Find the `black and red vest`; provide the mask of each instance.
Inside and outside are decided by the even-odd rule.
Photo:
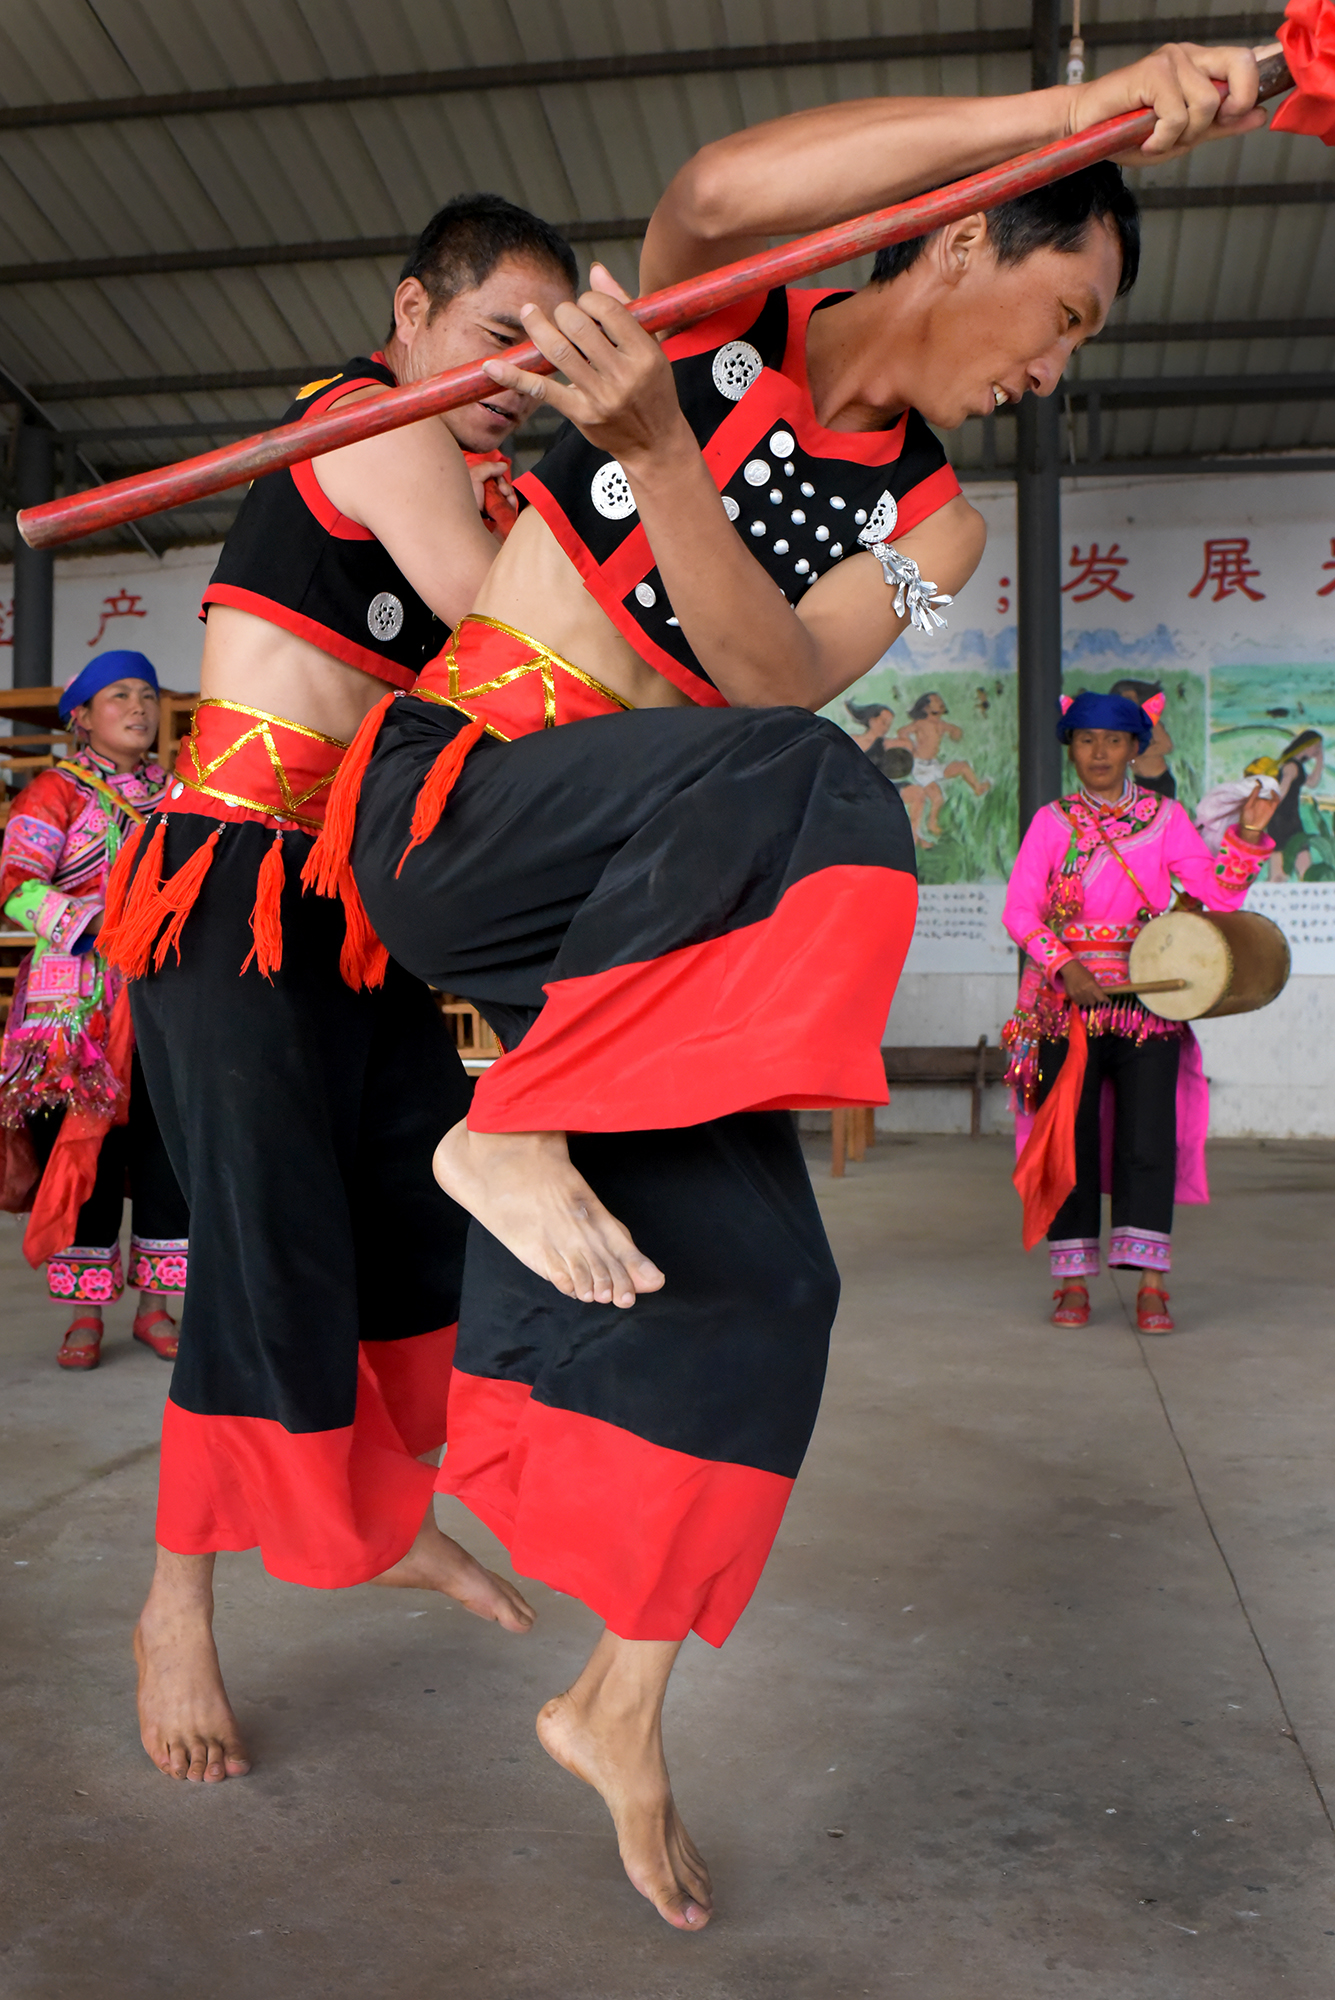
[[[907,533],[961,491],[941,445],[918,413],[909,410],[885,431],[827,431],[816,419],[806,372],[806,334],[811,311],[848,293],[781,288],[732,306],[665,342],[682,408],[738,535],[791,602],[834,564],[859,551],[858,537],[887,493],[896,503],[895,533]],[[699,704],[726,705],[684,638],[653,558],[621,465],[568,424],[542,462],[515,484],[547,522],[589,591],[642,658]]]
[[[441,650],[450,630],[418,595],[372,532],[343,516],[322,491],[312,462],[307,461],[266,474],[251,485],[229,533],[201,604],[229,605],[269,620],[340,660],[402,689],[411,686],[425,662]],[[396,386],[393,374],[378,355],[349,361],[339,375],[306,385],[281,421],[288,424],[321,413],[355,388]]]

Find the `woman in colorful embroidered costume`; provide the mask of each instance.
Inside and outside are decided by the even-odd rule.
[[[46,1262],[50,1296],[76,1313],[57,1358],[65,1368],[88,1369],[99,1364],[103,1305],[118,1299],[124,1286],[119,1237],[128,1167],[134,1218],[128,1279],[142,1293],[133,1335],[166,1360],[176,1357],[175,1325],[165,1305],[186,1290],[188,1216],[136,1061],[123,979],[98,949],[109,871],[124,838],[145,820],[162,795],[167,776],[151,754],[158,730],[157,682],[153,667],[140,652],[118,651],[99,655],[72,680],[61,697],[61,715],[77,727],[81,745],[70,758],[36,777],[20,795],[6,825],[0,857],[0,899],[10,920],[35,934],[34,950],[20,967],[0,1058],[0,1120],[17,1135],[28,1135],[41,1172],[23,1245],[30,1263]]]
[[[1010,881],[1003,921],[1026,957],[1017,1008],[1002,1032],[1018,1114],[1016,1182],[1025,1200],[1025,1248],[1047,1230],[1058,1325],[1083,1325],[1089,1320],[1088,1278],[1098,1273],[1104,1122],[1112,1118],[1112,1224],[1108,1264],[1142,1271],[1137,1315],[1143,1331],[1171,1331],[1166,1292],[1174,1201],[1207,1201],[1204,1153],[1209,1093],[1196,1040],[1188,1025],[1160,1019],[1133,996],[1100,998],[1101,989],[1125,983],[1131,943],[1148,920],[1168,908],[1176,886],[1210,910],[1237,909],[1273,846],[1263,830],[1275,806],[1255,790],[1213,854],[1178,802],[1132,782],[1127,766],[1148,745],[1165,698],[1155,694],[1142,705],[1123,696],[1085,693],[1064,701],[1059,733],[1069,748],[1081,789],[1038,812],[1025,835]]]

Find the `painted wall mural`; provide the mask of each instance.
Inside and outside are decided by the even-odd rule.
[[[1064,688],[1166,695],[1162,724],[1136,775],[1193,810],[1211,788],[1263,768],[1280,779],[1279,848],[1252,900],[1284,924],[1309,970],[1335,971],[1335,768],[1327,771],[1327,746],[1335,753],[1335,477],[1305,474],[1088,481],[1063,493]],[[910,965],[925,970],[996,969],[1006,949],[997,929],[1001,892],[1018,843],[1013,490],[969,488],[989,524],[989,545],[979,572],[955,601],[948,629],[932,642],[913,632],[825,713],[857,737],[899,789],[913,822],[923,894],[923,923]],[[957,920],[966,907],[977,912],[970,959]],[[970,899],[940,893],[964,885],[996,890]],[[947,950],[941,927],[951,911],[954,943]]]

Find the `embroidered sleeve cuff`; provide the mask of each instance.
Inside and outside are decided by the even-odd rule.
[[[1222,885],[1228,888],[1245,887],[1255,878],[1264,860],[1275,848],[1275,842],[1267,834],[1254,842],[1246,840],[1235,827],[1231,826],[1226,829],[1215,866],[1215,871]]]
[[[5,912],[12,920],[42,939],[59,951],[68,953],[88,950],[93,944],[103,911],[101,898],[75,898],[64,895],[41,880],[30,880],[19,887],[5,903]]]
[[[1041,926],[1021,940],[1022,947],[1028,955],[1042,970],[1050,982],[1055,980],[1055,975],[1062,967],[1071,962],[1075,955],[1067,948],[1050,928]]]

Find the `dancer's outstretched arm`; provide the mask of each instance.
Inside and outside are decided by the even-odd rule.
[[[1130,110],[1153,107],[1160,122],[1128,162],[1165,161],[1179,156],[1205,139],[1237,136],[1265,124],[1266,112],[1255,107],[1258,67],[1250,49],[1168,45],[1144,59],[1089,82],[1006,96],[865,99],[810,109],[758,125],[705,146],[677,172],[653,213],[642,252],[639,287],[643,293],[757,252],[771,239],[825,227],[982,169]],[[1229,84],[1221,104],[1214,80]]]

